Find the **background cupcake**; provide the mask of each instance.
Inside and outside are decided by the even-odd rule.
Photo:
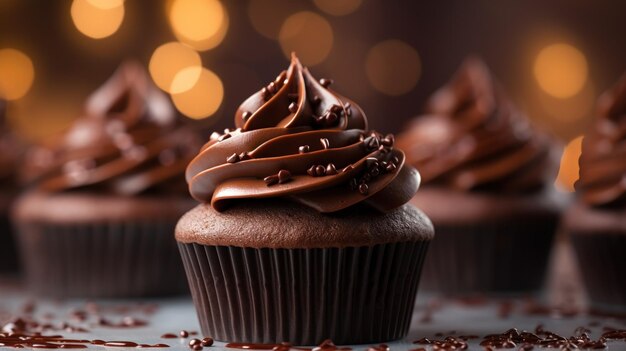
[[[408,125],[406,132],[399,137],[398,144],[407,154],[407,161],[419,169],[425,185],[412,201],[432,219],[438,234],[431,247],[424,270],[423,288],[450,294],[467,294],[491,292],[521,292],[537,290],[542,285],[548,257],[559,217],[559,209],[547,184],[552,175],[550,145],[546,137],[532,129],[525,118],[502,94],[483,62],[475,58],[469,58],[463,64],[450,83],[435,93],[429,101],[426,115],[417,118]]]
[[[18,192],[16,172],[19,158],[21,154],[22,145],[17,139],[8,126],[6,119],[6,102],[0,98],[0,274],[13,274],[17,272],[18,263],[17,252],[9,214],[11,206]]]
[[[62,135],[30,153],[23,170],[25,179],[32,189],[20,199],[14,212],[19,228],[19,239],[29,287],[37,293],[48,296],[117,297],[160,295],[184,291],[184,276],[172,234],[177,219],[194,204],[185,192],[184,170],[192,155],[199,148],[194,134],[179,124],[167,98],[153,87],[145,71],[136,63],[130,62],[122,65],[108,81],[87,100],[84,114]]]
[[[398,339],[408,332],[423,259],[434,230],[430,222],[419,210],[407,204],[419,186],[419,174],[404,162],[404,153],[393,146],[395,138],[367,130],[367,120],[359,106],[328,88],[332,80],[316,80],[293,56],[291,66],[268,85],[245,101],[235,114],[236,130],[222,135],[214,135],[186,170],[192,196],[204,203],[187,213],[178,224],[176,233],[203,333],[224,341],[276,343],[285,341],[300,345],[318,344],[328,338],[340,344],[367,343]]]
[[[626,260],[624,256],[626,249],[626,75],[624,75],[614,87],[602,95],[598,101],[598,116],[584,137],[581,156],[579,160],[580,168],[580,177],[576,185],[576,190],[579,196],[577,203],[568,211],[564,225],[572,240],[586,288],[593,307],[604,309],[610,308],[626,310]]]

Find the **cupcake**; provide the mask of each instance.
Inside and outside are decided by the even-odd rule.
[[[358,105],[329,88],[330,79],[316,80],[294,55],[290,66],[268,85],[243,102],[235,114],[235,130],[222,135],[214,134],[187,168],[187,179],[192,196],[202,203],[182,217],[176,228],[176,235],[203,333],[222,341],[252,343],[288,342],[298,345],[314,345],[328,338],[340,344],[374,343],[403,338],[408,332],[422,264],[433,230],[431,223],[419,210],[407,203],[419,187],[419,173],[405,163],[404,152],[394,147],[394,136],[368,131],[366,117]]]
[[[29,288],[39,295],[61,297],[138,297],[174,294],[187,290],[184,274],[173,233],[176,222],[181,215],[194,206],[195,202],[185,192],[184,169],[200,146],[194,133],[180,123],[167,98],[152,85],[144,69],[137,63],[129,62],[122,65],[106,83],[89,97],[82,116],[64,133],[48,143],[29,152],[23,169],[24,179],[31,189],[18,200],[13,214],[20,232],[18,238]]]
[[[19,158],[21,145],[7,125],[6,116],[6,102],[0,99],[0,275],[12,275],[17,273],[18,262],[10,218],[10,208],[17,194],[17,179],[15,171],[19,162]]]
[[[432,96],[427,105],[427,114],[414,119],[398,140],[398,145],[406,152],[407,162],[419,169],[424,185],[412,201],[432,219],[438,235],[431,246],[424,268],[423,289],[450,295],[498,294],[534,292],[541,288],[544,279],[549,253],[559,219],[560,205],[552,187],[553,168],[549,139],[531,128],[526,118],[503,95],[484,63],[475,58],[468,58],[451,81]]]
[[[572,241],[578,260],[582,277],[590,299],[591,307],[604,310],[619,309],[626,312],[626,260],[624,256],[626,249],[626,74],[614,87],[602,95],[598,101],[597,117],[584,136],[581,155],[579,160],[580,170],[580,177],[575,186],[578,195],[578,200],[567,213],[564,220],[564,227]]]

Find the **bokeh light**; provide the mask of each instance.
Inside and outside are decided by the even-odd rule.
[[[285,20],[280,30],[279,37],[279,41],[283,52],[288,59],[294,51],[301,61],[305,65],[315,65],[324,61],[332,49],[334,37],[332,28],[327,20],[313,12],[303,11],[292,15]]]
[[[551,96],[562,99],[569,98],[579,93],[582,89],[588,77],[588,66],[586,58],[581,51],[571,45],[563,43],[556,43],[548,46],[542,49],[537,56],[534,65],[534,75],[541,89]]]
[[[195,119],[200,119],[208,117],[214,114],[218,109],[223,101],[224,93],[223,85],[219,77],[210,70],[203,68],[199,78],[195,84],[190,88],[181,93],[172,94],[172,99],[177,109],[186,116]],[[183,69],[174,79],[174,84],[184,84],[185,77],[178,78],[179,75],[187,75],[189,69]],[[171,87],[174,88],[183,90],[179,87]]]
[[[9,48],[0,50],[0,98],[8,100],[14,100],[23,97],[29,90],[33,83],[35,73],[33,64],[30,58],[25,54],[18,50]]]
[[[97,7],[101,9],[111,9],[116,7],[121,6],[124,4],[124,0],[87,0],[91,5]]]
[[[91,38],[100,39],[110,36],[116,32],[120,27],[123,21],[125,12],[124,2],[119,0],[112,0],[108,1],[102,0],[73,0],[71,7],[71,17],[77,29],[83,34]]]
[[[169,42],[158,47],[152,55],[149,64],[149,70],[152,78],[157,86],[163,90],[172,93],[172,84],[176,75],[187,67],[197,67],[195,77],[187,77],[195,80],[190,83],[192,87],[199,78],[202,64],[200,56],[197,52],[187,45],[176,42]]]
[[[191,66],[183,69],[176,73],[173,79],[170,87],[168,91],[172,94],[180,94],[188,91],[192,89],[197,83],[201,75],[202,75],[203,69],[201,66]]]
[[[290,15],[300,10],[297,6],[296,2],[279,0],[250,0],[247,10],[250,21],[255,30],[262,35],[270,39],[278,39],[281,26],[285,19]]]
[[[414,88],[420,78],[421,70],[421,61],[418,53],[413,47],[402,41],[393,39],[380,42],[370,49],[366,57],[365,67],[367,76],[370,82],[375,89],[385,94],[395,96],[407,93]]]
[[[346,15],[352,13],[358,9],[362,5],[362,0],[313,0],[314,4],[321,10],[329,14],[336,16],[341,16]]]
[[[555,183],[556,189],[566,192],[573,192],[575,183],[579,177],[579,158],[581,154],[583,136],[578,136],[570,141],[564,148],[560,163],[559,171]]]
[[[174,0],[171,5],[169,12],[169,18],[170,24],[178,40],[187,44],[198,50],[203,51],[211,49],[215,47],[221,43],[227,33],[229,21],[225,8],[219,0]]]

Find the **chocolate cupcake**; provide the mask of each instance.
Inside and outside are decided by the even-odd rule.
[[[21,153],[22,145],[7,125],[6,118],[6,102],[0,99],[0,275],[13,275],[17,273],[18,263],[17,253],[10,217],[10,209],[13,202],[18,193],[19,187],[17,183],[16,169],[19,162],[19,158]]]
[[[579,160],[580,170],[580,177],[575,185],[578,196],[578,200],[566,214],[563,226],[570,237],[577,255],[582,277],[587,289],[592,307],[602,309],[620,309],[626,312],[626,260],[623,256],[626,252],[626,74],[614,87],[602,95],[598,101],[597,118],[584,136],[581,156]]]
[[[84,113],[64,134],[29,153],[23,171],[25,179],[31,189],[19,199],[14,212],[19,231],[19,241],[29,288],[39,295],[63,297],[132,297],[165,295],[183,292],[186,288],[184,274],[173,233],[176,222],[181,215],[194,206],[194,201],[185,192],[184,169],[200,146],[195,134],[181,124],[167,98],[152,85],[144,69],[138,64],[130,62],[122,65],[108,81],[88,99]]]
[[[432,219],[437,232],[425,264],[422,288],[450,295],[533,292],[541,288],[554,235],[559,219],[560,205],[548,179],[553,176],[549,141],[545,136],[533,130],[526,119],[506,98],[498,88],[484,63],[471,57],[465,61],[450,83],[435,93],[428,103],[427,114],[413,120],[398,140],[399,147],[406,151],[407,162],[420,169],[424,186],[412,201]]]
[[[318,82],[294,55],[289,68],[241,105],[235,115],[236,130],[222,135],[214,135],[187,168],[187,178],[192,196],[203,203],[184,215],[175,230],[203,333],[222,341],[256,343],[288,342],[299,345],[313,345],[329,338],[340,344],[373,343],[403,338],[408,332],[423,260],[433,233],[431,222],[420,211],[407,203],[419,187],[419,173],[405,163],[404,153],[394,146],[394,136],[368,131],[365,115],[359,106],[328,88],[331,80],[323,79]]]

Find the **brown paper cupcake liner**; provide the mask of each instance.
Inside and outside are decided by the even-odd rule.
[[[28,286],[31,291],[42,296],[56,297],[109,298],[159,296],[177,294],[187,291],[183,268],[173,235],[176,220],[155,220],[139,222],[76,224],[18,223],[19,234],[18,239]]]
[[[369,247],[294,249],[247,248],[178,243],[181,253],[203,333],[221,341],[259,343],[289,342],[296,345],[316,345],[328,338],[339,344],[354,344],[390,341],[404,337],[408,332],[423,261],[429,242],[404,242],[377,245]]]
[[[626,311],[626,233],[573,233],[569,234],[578,260],[580,271],[590,300],[591,308],[608,311],[617,310]]]
[[[550,251],[555,235],[558,220],[554,220],[496,223],[473,226],[454,226],[436,225],[436,235],[432,242],[426,259],[421,287],[422,291],[436,292],[454,296],[492,294],[520,294],[537,292],[542,288],[545,279]]]
[[[11,224],[9,218],[6,216],[0,216],[0,274],[16,274],[18,270],[18,264],[17,249]]]

